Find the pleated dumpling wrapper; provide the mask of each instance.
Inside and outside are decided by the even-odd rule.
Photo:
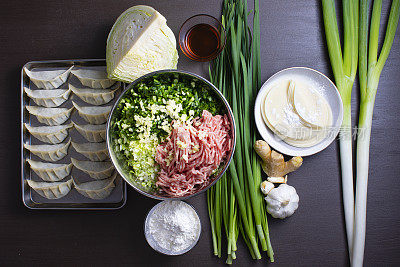
[[[73,109],[73,107],[69,108],[71,109],[65,108],[49,108],[34,106],[26,106],[26,108],[30,114],[36,116],[39,122],[52,126],[56,125],[60,125],[62,124],[69,119],[70,116]]]
[[[74,125],[71,123],[67,125],[51,126],[41,126],[35,127],[28,125],[30,124],[24,123],[25,127],[29,132],[32,135],[39,140],[46,143],[54,144],[58,144],[64,141],[65,139],[68,135],[68,130]]]
[[[79,79],[82,84],[82,85],[93,88],[98,89],[103,89],[111,87],[116,81],[112,80],[107,77],[106,67],[102,68],[92,69],[75,69],[70,72]]]
[[[25,72],[30,79],[38,88],[45,89],[54,89],[59,87],[66,82],[71,71],[73,67],[73,66],[66,70],[59,70],[37,71],[31,71],[26,68],[24,68]]]
[[[60,164],[44,162],[35,161],[30,159],[26,159],[29,164],[32,171],[33,170],[39,177],[45,181],[52,182],[56,182],[61,180],[68,176],[70,173],[73,165],[72,163],[66,164]]]
[[[75,167],[80,170],[87,174],[92,178],[98,180],[105,179],[109,177],[113,174],[114,170],[114,165],[110,162],[102,162],[86,161],[82,161],[72,158],[71,157],[71,161],[74,166]]]
[[[58,144],[52,145],[34,145],[24,144],[24,147],[32,153],[37,156],[46,161],[50,161],[52,162],[57,161],[62,159],[67,155],[69,146],[71,142],[70,138],[69,141],[65,143]]]
[[[48,199],[58,199],[63,197],[69,193],[72,187],[73,183],[73,179],[71,177],[71,179],[65,182],[38,182],[31,180],[27,180],[28,185],[41,196]]]
[[[99,143],[78,143],[72,142],[72,145],[77,152],[83,155],[92,161],[103,161],[108,158],[108,153],[107,149],[106,144],[105,142]]]
[[[61,105],[67,100],[68,100],[71,90],[67,89],[42,90],[32,90],[28,88],[25,87],[24,89],[29,98],[33,100],[37,105],[45,107],[57,107]]]
[[[119,88],[121,83],[118,83],[117,85],[112,88],[108,89],[100,89],[80,88],[76,87],[70,84],[69,85],[69,89],[76,95],[85,102],[94,105],[102,105],[110,102],[114,97]]]
[[[106,140],[106,124],[94,125],[91,124],[81,125],[74,123],[75,128],[87,141],[92,142],[102,142]]]
[[[88,106],[82,107],[78,105],[73,101],[72,102],[74,107],[77,109],[80,116],[81,117],[90,124],[103,124],[107,121],[108,117],[109,114],[112,108],[112,106],[98,107]]]
[[[116,171],[113,176],[107,179],[92,181],[78,184],[74,179],[73,181],[74,185],[77,191],[84,196],[96,200],[103,199],[109,196],[115,187],[115,180],[117,176],[117,175]]]

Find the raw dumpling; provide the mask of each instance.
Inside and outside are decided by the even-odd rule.
[[[102,142],[106,140],[106,124],[94,125],[91,124],[81,125],[74,123],[75,128],[87,141],[92,142]]]
[[[60,125],[62,124],[69,119],[71,113],[73,109],[73,107],[69,108],[71,109],[65,108],[49,108],[34,106],[26,106],[26,108],[31,115],[35,115],[37,118],[39,122],[44,123],[51,126],[56,125]]]
[[[54,89],[59,87],[64,83],[65,83],[73,67],[73,66],[66,70],[60,70],[38,71],[30,71],[26,68],[24,68],[25,72],[30,79],[38,88],[47,89]]]
[[[62,197],[63,197],[69,193],[72,187],[73,181],[73,179],[71,179],[65,182],[38,182],[31,180],[27,180],[28,185],[40,195],[48,199],[58,199]]]
[[[80,116],[84,119],[90,124],[103,124],[107,121],[108,117],[109,114],[112,108],[112,106],[98,107],[93,107],[89,106],[81,107],[77,105],[73,100],[72,102],[74,106],[78,111]]]
[[[108,153],[107,149],[106,144],[105,142],[99,143],[78,143],[72,142],[72,145],[77,152],[83,155],[92,161],[103,161],[108,158]]]
[[[86,197],[97,200],[106,198],[110,195],[112,191],[115,187],[115,183],[114,182],[116,178],[117,174],[116,171],[113,176],[107,179],[88,182],[83,183],[79,184],[75,182],[75,179],[73,182],[76,189],[79,193]]]
[[[68,135],[68,130],[74,125],[71,123],[67,125],[53,126],[43,126],[33,127],[26,123],[24,125],[31,135],[32,135],[39,140],[43,142],[54,144],[57,144],[63,142]]]
[[[72,86],[74,85],[69,84],[69,89],[76,95],[85,102],[94,105],[101,105],[105,104],[109,102],[113,99],[116,92],[120,87],[120,82],[116,87],[109,89],[101,89],[79,88]]]
[[[27,159],[27,161],[30,165],[31,169],[42,179],[45,181],[54,182],[60,181],[69,175],[71,171],[73,165],[72,163],[68,164],[60,164],[50,163],[44,162],[34,161],[30,159]]]
[[[24,88],[25,92],[28,96],[30,98],[38,105],[45,107],[57,107],[64,103],[69,97],[71,90],[67,89],[42,90],[32,90],[28,88]]]
[[[56,161],[60,160],[66,156],[68,151],[69,146],[71,142],[71,138],[68,142],[54,145],[34,145],[24,144],[24,147],[32,153],[36,155],[42,159],[48,161]]]
[[[77,160],[71,157],[71,161],[74,166],[75,167],[87,174],[94,179],[98,180],[107,178],[111,176],[114,171],[114,167],[112,163],[110,162],[103,162],[83,161]]]
[[[104,88],[102,89],[108,88],[113,85],[116,81],[107,78],[106,66],[105,68],[93,70],[89,69],[77,69],[70,72],[79,79],[82,84],[82,85],[97,89]]]

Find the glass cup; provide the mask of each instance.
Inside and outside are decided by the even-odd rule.
[[[220,21],[212,16],[205,14],[200,14],[191,17],[185,21],[181,27],[179,34],[179,42],[180,48],[185,55],[191,59],[197,61],[209,61],[215,59],[221,52],[225,46],[226,36],[225,30]]]

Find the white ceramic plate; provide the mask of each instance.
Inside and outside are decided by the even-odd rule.
[[[256,99],[254,113],[256,125],[261,136],[270,146],[281,153],[292,156],[307,156],[317,153],[321,151],[331,144],[339,132],[343,117],[343,105],[341,97],[336,87],[330,79],[318,71],[304,67],[293,67],[278,72],[272,76],[264,83],[259,92]],[[310,147],[296,147],[288,144],[276,135],[268,127],[264,122],[261,111],[262,102],[274,83],[284,76],[301,76],[306,78],[315,84],[315,89],[326,99],[330,106],[332,111],[332,125],[328,131],[327,137],[317,144]]]

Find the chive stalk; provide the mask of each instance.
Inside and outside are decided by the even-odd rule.
[[[214,212],[215,211],[214,204],[214,198],[213,198],[215,194],[215,187],[211,187],[207,192],[207,203],[210,222],[211,228],[212,237],[213,249],[214,255],[218,255],[217,239],[216,236]]]

